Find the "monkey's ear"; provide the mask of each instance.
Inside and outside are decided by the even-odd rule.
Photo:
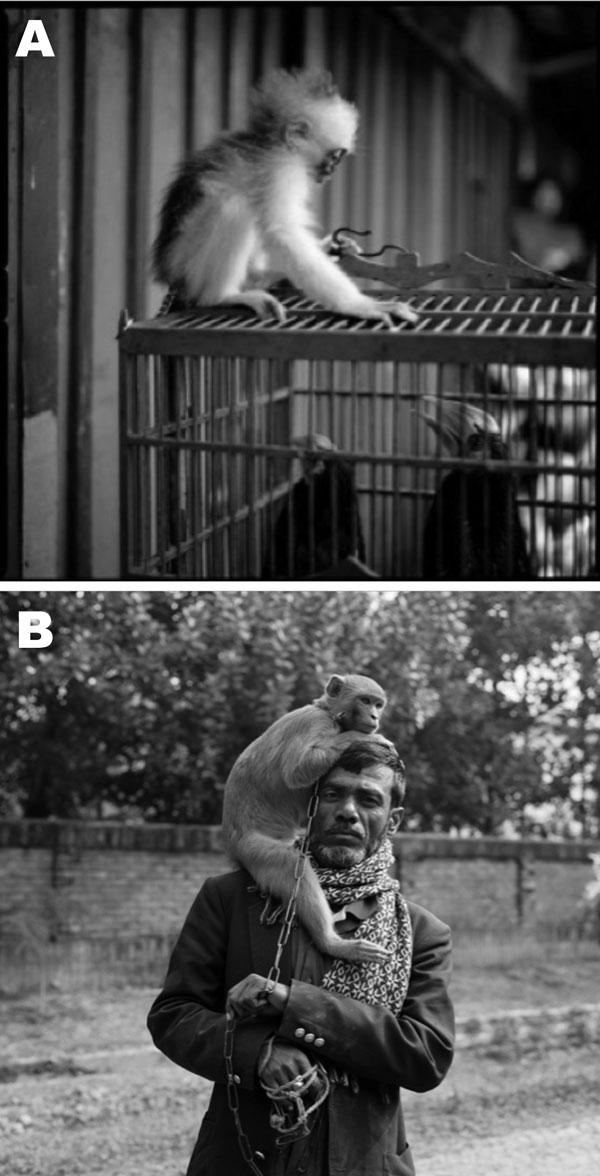
[[[325,689],[327,694],[331,697],[336,697],[340,695],[344,688],[344,679],[338,675],[332,675],[328,681]]]
[[[291,123],[286,126],[284,136],[286,144],[291,150],[295,149],[299,140],[305,141],[309,138],[311,131],[310,123],[306,120],[298,120]]]

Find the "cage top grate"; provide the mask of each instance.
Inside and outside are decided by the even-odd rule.
[[[473,362],[569,363],[575,366],[595,366],[595,294],[561,289],[493,291],[421,289],[403,292],[402,299],[420,314],[414,326],[400,319],[392,331],[382,323],[360,320],[330,312],[294,291],[279,296],[286,310],[286,321],[260,320],[244,307],[189,308],[142,322],[127,322],[120,334],[121,347],[126,351],[171,354],[236,354],[356,360],[415,360]]]

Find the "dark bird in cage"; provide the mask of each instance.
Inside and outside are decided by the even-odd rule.
[[[444,448],[452,458],[479,462],[478,466],[454,469],[444,475],[431,507],[425,526],[423,542],[423,574],[426,579],[531,579],[533,572],[517,504],[514,474],[505,468],[494,470],[494,462],[506,462],[510,456],[495,418],[477,407],[460,402],[423,397],[424,410],[419,410],[419,414],[440,438]]]
[[[302,452],[304,475],[292,485],[284,500],[276,520],[265,556],[263,578],[303,578],[327,573],[327,578],[348,578],[348,566],[352,565],[356,578],[370,578],[374,575],[366,565],[365,543],[352,463],[336,456],[336,446],[324,435],[316,434],[294,439],[293,444]]]

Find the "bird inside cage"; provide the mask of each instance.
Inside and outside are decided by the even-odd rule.
[[[353,467],[350,462],[332,455],[337,452],[335,444],[321,433],[293,439],[293,446],[302,452],[303,474],[290,488],[278,514],[270,536],[263,564],[263,578],[302,578],[328,573],[328,578],[348,578],[347,573],[336,575],[335,569],[349,566],[344,562],[353,559],[361,569],[361,579],[374,575],[366,565],[366,552]]]
[[[522,476],[519,489],[535,506],[535,510],[522,510],[522,520],[539,573],[545,577],[586,577],[593,573],[595,562],[595,533],[596,399],[595,372],[579,368],[549,365],[532,368],[521,365],[501,364],[488,366],[488,394],[495,396],[502,419],[502,434],[509,441],[511,456],[541,468]]]
[[[426,520],[423,538],[423,576],[428,579],[528,579],[533,577],[533,570],[518,510],[514,474],[504,468],[494,471],[493,462],[508,460],[509,454],[496,419],[475,406],[460,402],[424,396],[419,414],[440,438],[443,448],[451,458],[476,461],[479,465],[453,469],[443,475]]]

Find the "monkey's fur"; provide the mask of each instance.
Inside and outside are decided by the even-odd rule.
[[[344,676],[332,675],[320,699],[280,718],[242,752],[232,769],[225,787],[223,815],[223,834],[230,856],[247,868],[261,888],[287,902],[293,890],[298,852],[292,848],[301,826],[306,823],[308,803],[314,783],[331,769],[346,747],[377,730],[380,714],[386,702],[385,693],[372,679],[353,674]],[[319,948],[325,953],[342,958],[361,960],[381,960],[388,955],[379,945],[361,939],[344,939],[336,933],[331,912],[312,866],[307,860],[298,895],[297,914]]]
[[[266,273],[282,275],[325,307],[346,315],[382,320],[391,326],[393,315],[415,322],[418,315],[398,301],[381,302],[363,293],[326,252],[316,234],[310,205],[318,184],[328,178],[345,154],[354,148],[358,117],[356,107],[342,99],[328,74],[320,71],[296,72],[275,71],[251,94],[249,130],[226,134],[184,160],[164,196],[153,252],[153,270],[157,281],[168,284],[176,301],[197,305],[246,304],[264,319],[273,314],[283,322],[285,309],[273,295],[252,284],[252,277],[265,280]]]

